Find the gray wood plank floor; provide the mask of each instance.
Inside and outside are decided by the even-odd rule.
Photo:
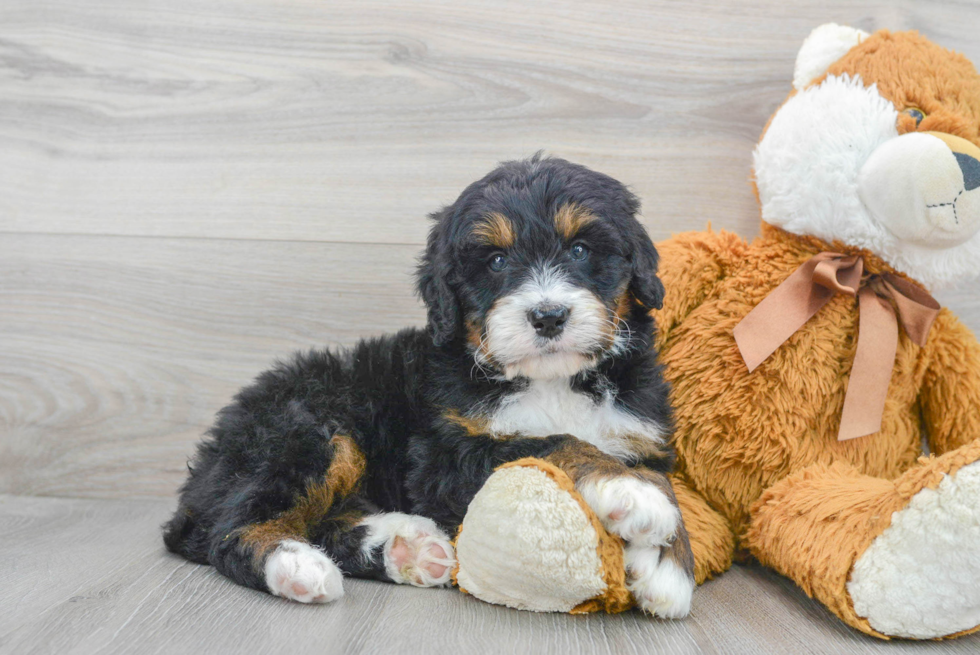
[[[208,567],[196,566],[163,552],[157,526],[166,519],[171,504],[166,501],[101,500],[0,496],[0,652],[26,655],[37,653],[196,653],[287,652],[295,654],[370,653],[597,653],[619,654],[754,653],[976,653],[980,639],[923,643],[881,642],[851,630],[783,578],[756,567],[738,567],[696,591],[692,615],[685,621],[657,621],[635,612],[613,615],[578,616],[521,612],[485,604],[451,589],[419,589],[369,581],[346,580],[346,597],[326,606],[305,606],[233,585]]]
[[[431,213],[497,162],[545,149],[616,176],[632,186],[644,200],[644,222],[655,239],[711,224],[752,237],[760,217],[748,182],[753,146],[767,118],[788,93],[796,50],[812,27],[831,20],[873,30],[914,28],[980,62],[980,2],[830,0],[537,2],[310,0],[4,0],[0,5],[0,495],[0,568],[0,653],[260,651],[321,652],[863,652],[896,651],[977,652],[978,638],[943,644],[881,644],[848,630],[782,578],[757,568],[738,568],[698,591],[691,620],[675,623],[650,621],[633,613],[609,618],[536,615],[487,606],[461,594],[351,581],[344,602],[308,609],[234,587],[209,570],[164,555],[158,534],[196,440],[235,390],[275,359],[296,349],[340,344],[422,322],[423,313],[412,292],[411,272]],[[976,331],[980,331],[980,295],[973,286],[939,294]]]

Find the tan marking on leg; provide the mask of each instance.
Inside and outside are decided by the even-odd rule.
[[[443,419],[464,429],[468,436],[486,435],[489,431],[489,423],[486,418],[464,416],[456,410],[447,410],[443,415]]]
[[[557,232],[566,240],[572,240],[583,227],[598,218],[592,212],[574,203],[567,203],[558,209],[554,216],[554,222]]]
[[[486,216],[474,226],[471,234],[477,241],[486,245],[502,248],[510,248],[515,243],[515,236],[512,223],[509,218],[500,213],[494,212]]]
[[[242,544],[251,548],[256,562],[284,540],[291,539],[306,541],[306,525],[295,515],[293,510],[288,510],[275,519],[261,523],[253,524],[243,529],[240,534],[240,540]]]
[[[334,448],[333,459],[323,479],[317,482],[308,484],[305,493],[297,499],[294,505],[272,520],[248,526],[241,531],[240,539],[242,543],[252,548],[258,560],[285,538],[306,541],[308,534],[308,524],[323,518],[328,513],[336,498],[346,496],[356,488],[365,471],[366,459],[353,440],[345,435],[335,435],[330,442]]]
[[[664,460],[669,458],[669,452],[664,444],[657,443],[649,438],[644,436],[630,434],[623,437],[630,451],[635,454],[639,461],[647,461],[653,459]]]
[[[543,459],[564,471],[573,481],[578,482],[584,478],[596,475],[613,477],[626,474],[630,471],[626,465],[587,442],[575,440],[553,452]]]
[[[333,493],[344,496],[349,494],[354,488],[362,477],[366,467],[366,458],[351,438],[344,435],[336,435],[331,439],[331,443],[334,447],[334,455],[324,481],[325,485],[332,487]],[[330,499],[332,503],[332,494]]]
[[[654,482],[676,504],[669,481],[666,475],[650,470],[642,466],[630,467],[587,442],[576,440],[542,458],[563,470],[576,482],[592,476],[614,477],[622,475],[631,475]],[[630,450],[641,460],[667,458],[669,453],[663,447],[647,438],[635,435],[626,435],[622,438],[629,446]]]

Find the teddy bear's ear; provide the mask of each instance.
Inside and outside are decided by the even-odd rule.
[[[794,76],[794,88],[799,91],[824,74],[832,64],[842,57],[852,48],[869,36],[867,32],[857,29],[832,23],[828,23],[815,28],[803,43],[796,60]]]

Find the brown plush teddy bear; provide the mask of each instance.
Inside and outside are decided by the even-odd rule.
[[[726,232],[682,234],[659,246],[667,298],[659,316],[660,342],[677,412],[679,466],[674,483],[695,554],[699,581],[727,570],[733,558],[748,553],[792,579],[850,625],[872,635],[917,638],[949,637],[976,630],[980,621],[980,344],[972,333],[924,292],[976,277],[980,269],[980,76],[967,59],[938,47],[916,33],[865,32],[827,24],[813,31],[798,55],[793,92],[769,122],[755,153],[755,179],[763,217],[762,235],[750,243]],[[921,458],[924,433],[932,456]]]
[[[751,555],[792,579],[851,626],[878,637],[937,638],[974,632],[980,623],[980,345],[969,331],[925,291],[974,278],[980,271],[980,78],[971,63],[913,33],[866,32],[827,24],[815,30],[799,52],[791,95],[770,121],[755,153],[755,178],[763,216],[762,234],[750,244],[732,233],[685,233],[658,245],[667,297],[658,317],[660,346],[676,407],[678,466],[674,484],[695,555],[698,583],[726,570],[734,559]],[[459,586],[488,601],[535,610],[618,611],[630,606],[620,545],[604,530],[561,471],[527,460],[495,473],[471,505],[458,537]],[[932,455],[922,458],[923,434]]]

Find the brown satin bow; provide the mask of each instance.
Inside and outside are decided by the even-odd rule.
[[[734,328],[734,337],[748,369],[753,371],[838,293],[857,296],[859,303],[859,328],[857,348],[845,397],[838,437],[841,441],[872,434],[880,430],[885,401],[897,350],[898,332],[895,306],[907,336],[920,346],[924,346],[931,326],[940,310],[938,302],[922,289],[902,277],[889,273],[869,276],[862,285],[863,259],[831,252],[822,252],[805,263],[776,288]]]

